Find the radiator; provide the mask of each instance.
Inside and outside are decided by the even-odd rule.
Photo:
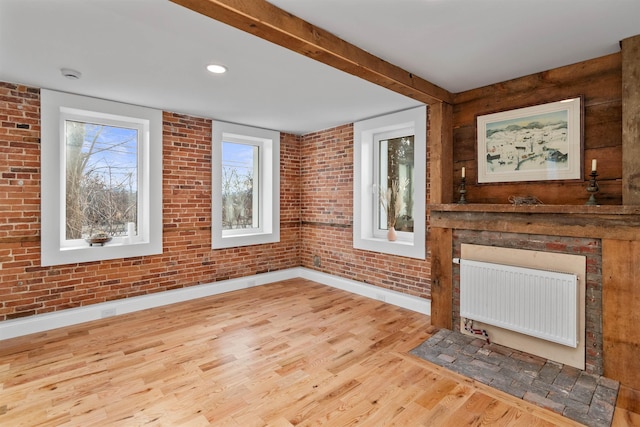
[[[578,279],[577,275],[490,263],[456,259],[460,266],[460,317],[474,320],[572,347],[578,347]]]

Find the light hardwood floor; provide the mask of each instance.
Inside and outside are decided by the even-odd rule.
[[[430,335],[429,317],[302,279],[296,279],[21,337],[0,342],[0,426],[84,426],[101,425],[133,426],[144,425],[175,426],[304,426],[317,425],[338,426],[357,425],[372,426],[453,426],[476,425],[526,426],[579,425],[572,421],[445,370],[407,353]],[[622,426],[636,415],[622,411],[615,422]]]

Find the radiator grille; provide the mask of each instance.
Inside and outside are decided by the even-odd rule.
[[[577,275],[527,268],[467,260],[460,260],[460,317],[478,321],[572,347],[578,347],[578,280]]]

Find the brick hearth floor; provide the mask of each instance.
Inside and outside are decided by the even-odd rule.
[[[487,344],[485,340],[445,329],[441,329],[425,342],[411,351],[414,355],[527,401],[561,414],[568,418],[593,427],[610,426],[613,415],[619,387],[619,382],[571,367],[495,344]]]

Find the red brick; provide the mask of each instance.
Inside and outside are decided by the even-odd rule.
[[[14,181],[6,187],[0,181],[0,197],[3,201],[0,211],[0,254],[3,265],[0,271],[0,284],[21,282],[29,288],[13,301],[9,289],[0,285],[1,302],[11,301],[11,307],[0,310],[0,320],[22,317],[47,312],[215,281],[225,277],[244,277],[263,271],[271,271],[299,266],[298,247],[287,242],[287,231],[283,230],[283,242],[278,244],[251,247],[243,250],[244,257],[240,263],[233,250],[211,251],[211,120],[173,113],[163,112],[163,223],[165,253],[161,255],[52,267],[39,267],[40,248],[39,241],[19,241],[40,235],[40,158],[39,89],[0,82],[0,97],[5,101],[0,109],[1,121],[7,124],[0,128],[0,158],[4,159],[0,171],[7,178],[24,180],[20,187]],[[283,199],[281,217],[292,224],[294,236],[299,235],[300,220],[299,177],[299,137],[282,134],[282,159],[295,159],[296,170],[282,175],[281,190]],[[29,123],[29,129],[16,129],[16,123]]]

